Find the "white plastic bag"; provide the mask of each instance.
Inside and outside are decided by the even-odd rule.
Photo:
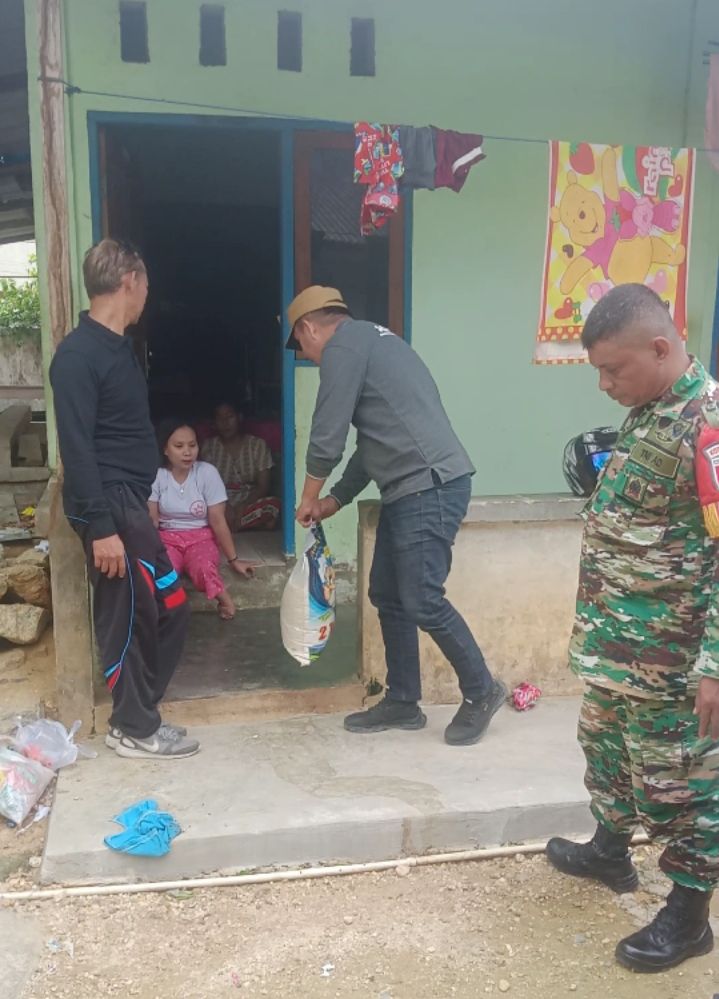
[[[56,770],[75,763],[80,752],[84,755],[97,755],[90,751],[81,749],[73,742],[76,732],[80,729],[81,722],[75,722],[69,732],[60,722],[42,718],[19,726],[12,739],[12,744],[18,752],[52,770]]]
[[[27,758],[9,747],[0,745],[0,814],[16,824],[20,825],[40,798],[54,776],[53,771],[32,760]]]
[[[280,607],[280,614],[282,638],[285,649],[300,665],[305,666],[317,660],[327,644],[335,623],[335,579],[332,555],[327,544],[322,526],[318,524],[312,527],[306,537],[304,549],[285,586]]]

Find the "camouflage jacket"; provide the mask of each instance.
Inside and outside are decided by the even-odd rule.
[[[659,401],[629,412],[613,452],[586,507],[575,624],[570,649],[571,668],[590,683],[644,698],[671,700],[695,694],[701,674],[719,679],[719,542],[707,536],[695,482],[695,444],[702,427],[719,406],[719,387],[696,359],[686,372]]]

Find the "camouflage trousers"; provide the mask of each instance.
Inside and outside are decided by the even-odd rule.
[[[667,844],[659,862],[661,868],[675,883],[709,892],[719,884],[719,742],[698,738],[698,719],[693,714],[694,699],[677,702],[644,701],[590,685],[586,690],[580,714],[578,736],[587,761],[585,783],[591,796],[591,809],[596,820],[613,832],[630,834],[640,823],[650,837]]]

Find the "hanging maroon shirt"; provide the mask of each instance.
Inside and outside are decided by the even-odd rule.
[[[465,133],[434,128],[436,162],[435,184],[437,188],[448,187],[457,192],[461,190],[472,166],[486,158],[482,148],[484,139],[482,135]]]

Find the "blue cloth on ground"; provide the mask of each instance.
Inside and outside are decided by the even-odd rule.
[[[158,811],[157,801],[147,799],[131,805],[112,820],[124,827],[122,832],[104,838],[104,843],[111,849],[137,856],[159,857],[169,853],[172,839],[181,833],[181,827],[170,813]]]

